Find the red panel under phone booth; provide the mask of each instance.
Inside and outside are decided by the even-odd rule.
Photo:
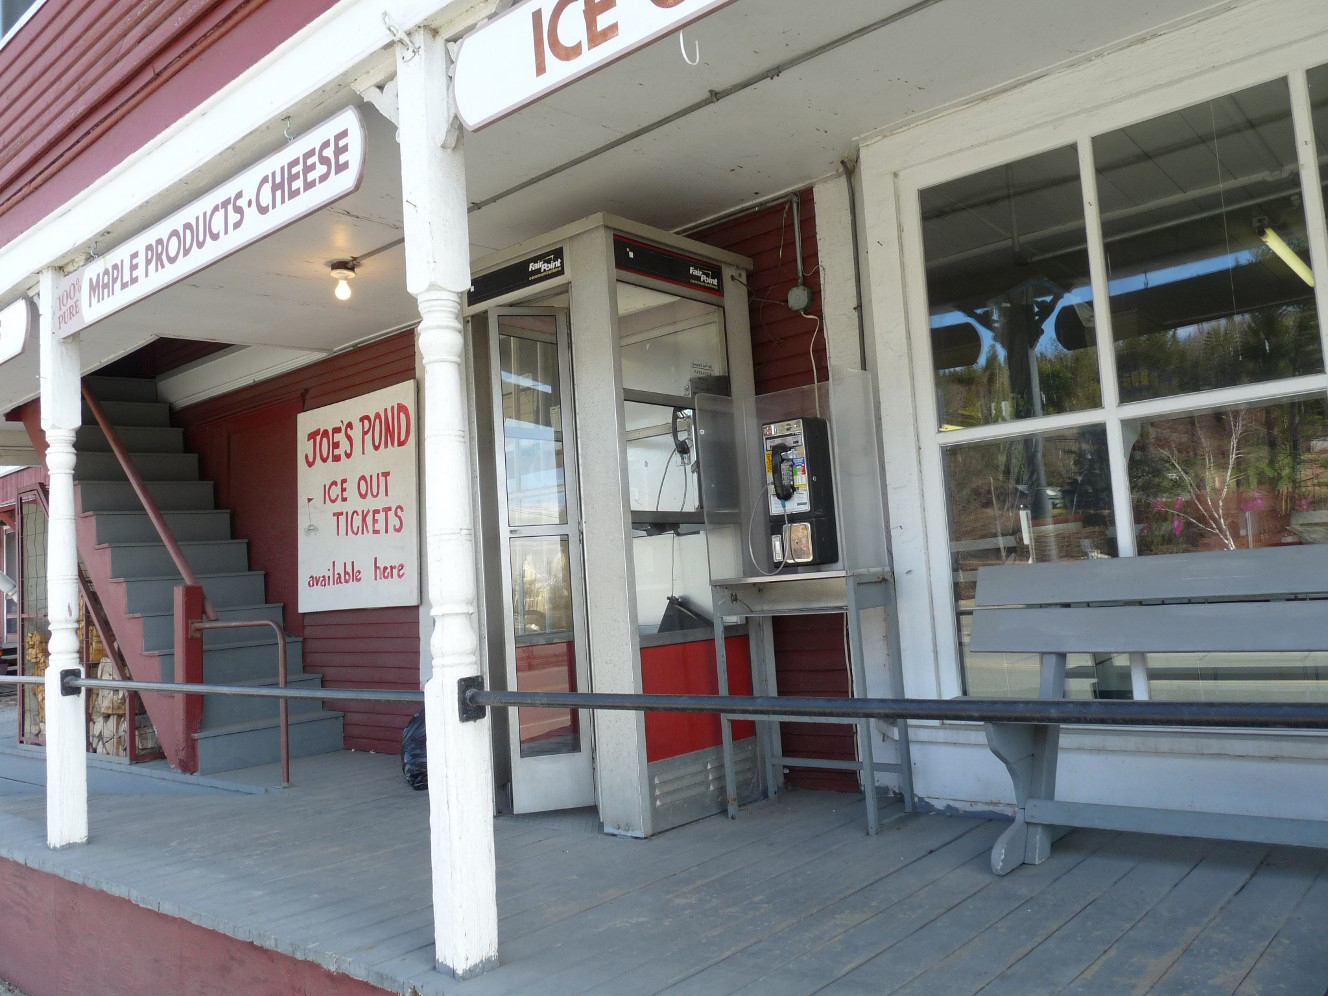
[[[655,647],[642,647],[642,690],[647,694],[684,694],[717,695],[718,689],[714,641],[708,639]],[[720,720],[718,715],[645,712],[645,724],[648,762],[654,762],[717,746],[721,743]],[[734,636],[726,640],[730,695],[752,695],[752,687],[747,636]],[[733,724],[734,740],[748,739],[755,736],[755,724],[749,721],[738,721]]]

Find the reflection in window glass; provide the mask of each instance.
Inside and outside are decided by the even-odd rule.
[[[700,497],[694,460],[695,452],[691,409],[624,401],[630,507],[635,512],[697,512]]]
[[[698,524],[683,524],[666,531],[634,526],[632,543],[639,630],[643,634],[702,628],[705,637],[713,635],[709,618],[711,610],[709,565],[704,527]]]
[[[680,396],[690,396],[695,393],[726,393],[726,389],[717,389],[713,382],[700,382],[698,390],[693,390],[693,379],[727,376],[726,345],[722,308],[626,283],[618,282],[617,287],[620,351],[624,389]]]
[[[1089,269],[1077,153],[1071,146],[946,183],[921,192],[932,346],[941,425],[963,427],[1097,407],[1100,401]]]
[[[1094,139],[1118,372],[1122,401],[1153,398],[1323,371],[1287,84],[1278,80],[1116,131]]]
[[[563,536],[513,538],[510,545],[512,578],[513,623],[518,691],[545,692],[571,692],[577,690],[572,598],[568,542]],[[580,748],[578,715],[572,709],[524,707],[517,709],[522,757],[578,752]]]
[[[1220,550],[1328,542],[1328,413],[1322,400],[1305,400],[1256,408],[1235,409],[1143,423],[1131,451],[1129,473],[1139,553],[1150,554]]]
[[[1312,114],[1313,127],[1320,166],[1320,180],[1322,185],[1328,186],[1328,148],[1328,64],[1309,71],[1307,75]]]
[[[967,642],[978,570],[981,566],[1102,558],[1116,555],[1105,429],[1096,427],[949,447],[943,452],[949,521],[951,558],[967,694],[980,696],[1037,695],[1038,655],[968,653]],[[1128,674],[1116,670],[1101,684],[1129,689]],[[1098,691],[1070,683],[1073,694],[1102,694]]]
[[[555,321],[551,316],[503,315],[499,320],[499,348],[503,426],[509,527],[566,523],[566,504],[561,393]]]

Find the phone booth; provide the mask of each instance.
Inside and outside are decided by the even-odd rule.
[[[699,395],[750,400],[754,390],[748,318],[747,259],[615,217],[599,214],[479,262],[468,301],[477,519],[481,530],[483,626],[491,687],[525,690],[716,694],[718,690],[707,537],[694,400]],[[719,717],[522,708],[494,711],[495,775],[500,798],[516,813],[596,805],[607,832],[641,837],[723,810],[728,803]],[[741,799],[759,798],[765,787],[752,724],[734,723],[732,756]],[[730,692],[751,694],[752,661],[745,624],[722,630]]]

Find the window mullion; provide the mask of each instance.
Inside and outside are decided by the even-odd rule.
[[[1128,451],[1125,445],[1119,409],[1120,399],[1110,301],[1110,295],[1099,207],[1098,187],[1091,138],[1082,137],[1077,144],[1093,299],[1094,331],[1097,347],[1101,398],[1105,416],[1114,521],[1116,525],[1117,553],[1123,557],[1136,555],[1134,526],[1128,476]]]
[[[1325,363],[1328,364],[1328,237],[1325,232],[1325,212],[1306,70],[1300,69],[1291,72],[1288,77],[1292,115],[1306,229],[1310,249],[1311,265],[1315,278],[1315,301],[1318,314],[1318,325]]]

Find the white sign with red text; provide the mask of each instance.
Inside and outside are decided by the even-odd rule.
[[[286,146],[145,231],[66,276],[58,285],[55,330],[61,338],[75,333],[253,243],[357,189],[363,175],[366,152],[364,125],[357,109],[350,107],[291,141]]]
[[[419,498],[417,467],[416,383],[410,381],[344,402],[302,413],[297,418],[298,451],[297,492],[299,588],[298,610],[303,613],[358,608],[416,605],[420,603]]]
[[[472,131],[491,123],[732,2],[728,0],[526,0],[465,37],[457,53],[454,81],[456,108],[463,123]]]

